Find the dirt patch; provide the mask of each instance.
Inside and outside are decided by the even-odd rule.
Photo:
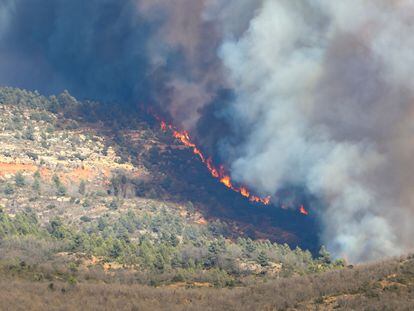
[[[68,181],[79,182],[82,180],[92,180],[96,178],[97,172],[94,170],[87,168],[77,168],[72,171],[66,174],[65,175],[65,176]]]
[[[10,174],[15,174],[18,172],[36,172],[38,168],[34,165],[30,164],[16,163],[0,163],[0,176],[4,176]]]
[[[33,164],[17,163],[0,163],[0,177],[4,177],[10,175],[14,175],[19,172],[30,173],[34,173],[37,171],[39,171],[41,178],[47,180],[51,180],[54,174],[52,170],[48,168],[44,167],[39,167]],[[74,182],[79,182],[82,180],[95,180],[100,171],[89,168],[81,167],[72,170],[66,173],[59,172],[57,175],[61,178],[64,183],[67,184]],[[108,169],[102,172],[105,177],[110,176],[110,171]]]

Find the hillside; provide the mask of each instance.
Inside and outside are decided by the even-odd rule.
[[[95,121],[86,120],[81,110],[87,108],[89,120],[94,112],[92,103],[80,103],[66,92],[56,97],[47,98],[38,94],[16,89],[5,88],[0,91],[0,126],[2,130],[0,138],[0,203],[1,207],[0,230],[2,254],[0,258],[6,267],[29,267],[29,274],[59,274],[55,262],[63,262],[62,266],[80,267],[99,266],[106,270],[115,268],[139,275],[138,282],[145,284],[171,283],[175,280],[206,283],[216,286],[233,286],[258,275],[273,277],[300,274],[341,267],[343,262],[331,263],[329,256],[322,252],[323,257],[314,259],[309,251],[298,248],[292,249],[286,244],[277,244],[266,239],[255,239],[244,230],[251,225],[253,233],[260,229],[236,217],[232,219],[219,199],[230,201],[234,194],[220,195],[229,192],[205,175],[189,181],[198,172],[207,173],[191,152],[160,131],[156,125],[154,129],[138,119],[133,127],[117,129],[116,124],[109,125],[97,117]],[[276,227],[268,226],[276,240],[288,242],[293,234]],[[213,194],[214,187],[206,190],[197,185],[203,177],[222,193]],[[185,177],[169,166],[181,167],[184,160],[187,173]],[[64,273],[67,279],[73,277],[70,269]],[[206,208],[210,203],[215,208]]]
[[[155,121],[144,115],[132,115],[92,102],[79,102],[68,93],[49,97],[19,89],[0,88],[0,241],[1,309],[77,309],[79,305],[92,310],[97,305],[105,305],[104,309],[147,310],[159,309],[172,310],[245,310],[257,309],[272,310],[301,309],[308,310],[357,308],[362,305],[384,307],[386,301],[395,310],[413,303],[413,259],[409,258],[367,266],[345,268],[344,260],[333,260],[323,246],[319,252],[311,229],[314,225],[312,218],[276,208],[268,209],[249,203],[237,194],[230,192],[211,177],[192,152],[159,129]]]

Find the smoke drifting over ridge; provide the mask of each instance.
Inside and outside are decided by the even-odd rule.
[[[361,261],[399,254],[412,249],[414,198],[411,189],[414,185],[411,162],[414,146],[413,138],[414,89],[410,83],[414,44],[413,31],[414,3],[409,0],[354,0],[342,1],[320,0],[222,0],[90,1],[0,0],[0,83],[38,89],[45,92],[55,92],[65,88],[80,97],[132,103],[148,101],[169,112],[177,123],[189,130],[196,130],[197,122],[206,123],[207,113],[217,116],[232,126],[232,136],[216,142],[231,168],[233,178],[265,195],[272,195],[285,186],[299,186],[322,201],[321,205],[312,208],[322,223],[322,239],[335,254],[344,255],[352,261]],[[226,96],[227,105],[216,105],[223,89],[230,89],[232,96]]]
[[[171,1],[127,0],[123,1],[113,0],[70,1],[60,0],[0,0],[0,84],[6,84],[34,89],[47,93],[55,93],[67,89],[78,97],[122,103],[129,105],[140,103],[170,102],[159,106],[168,112],[180,123],[188,129],[194,127],[199,116],[197,110],[210,101],[214,93],[221,85],[216,50],[220,43],[211,22],[204,21],[201,17],[204,6],[202,1],[180,0],[171,5]]]

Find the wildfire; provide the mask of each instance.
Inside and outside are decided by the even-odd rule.
[[[300,213],[307,216],[308,214],[309,216],[309,212],[305,209],[304,205],[301,205],[300,208]]]
[[[212,176],[220,181],[224,185],[228,188],[240,194],[248,199],[252,202],[256,203],[260,203],[266,205],[270,205],[270,196],[264,198],[257,196],[253,195],[246,187],[237,187],[233,185],[230,175],[225,172],[225,168],[221,166],[217,168],[213,163],[211,158],[206,158],[204,155],[191,140],[188,132],[184,131],[179,131],[171,125],[169,125],[164,121],[156,117],[160,122],[160,126],[162,131],[167,132],[168,129],[172,132],[172,136],[178,140],[184,145],[192,149],[194,154],[198,156],[203,163],[205,164],[209,171]]]
[[[232,181],[230,175],[226,173],[225,167],[221,165],[217,168],[210,157],[207,158],[197,146],[191,140],[189,133],[186,131],[180,131],[175,128],[171,125],[166,123],[165,121],[154,115],[154,116],[160,123],[160,127],[163,132],[171,131],[173,137],[181,142],[183,145],[192,149],[194,154],[200,158],[201,162],[205,164],[208,170],[212,176],[220,181],[224,185],[228,188],[238,193],[242,196],[246,198],[251,202],[266,205],[271,205],[270,196],[266,197],[261,197],[253,195],[247,188],[243,186],[239,187],[235,186]],[[299,212],[303,215],[308,216],[309,214],[308,210],[306,210],[304,205],[300,205]]]
[[[167,130],[167,125],[165,121],[161,121],[160,125],[162,130],[162,131],[166,132]]]

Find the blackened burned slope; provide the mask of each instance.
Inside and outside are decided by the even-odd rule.
[[[136,194],[140,196],[160,197],[177,202],[191,202],[208,219],[216,218],[233,223],[233,230],[227,233],[236,237],[240,234],[254,238],[265,239],[280,243],[288,243],[291,247],[299,246],[315,252],[319,250],[318,231],[316,220],[312,215],[306,216],[299,212],[299,205],[317,204],[300,189],[287,188],[280,193],[280,199],[267,206],[250,202],[238,193],[233,192],[213,177],[197,156],[193,154],[192,148],[185,147],[178,141],[160,129],[159,122],[145,112],[115,110],[114,106],[96,105],[90,106],[82,104],[72,115],[77,114],[83,115],[89,119],[93,114],[95,120],[104,121],[105,126],[102,130],[105,134],[113,137],[114,143],[118,145],[118,151],[123,158],[129,159],[137,165],[145,166],[151,173],[151,177],[145,180],[131,181],[136,190]],[[284,205],[296,207],[293,209],[282,209]]]
[[[164,189],[178,200],[189,201],[193,202],[207,217],[218,218],[223,220],[236,222],[240,232],[254,238],[268,239],[280,243],[287,243],[293,246],[299,246],[313,251],[318,249],[317,224],[312,215],[306,216],[295,210],[289,210],[281,208],[281,202],[276,202],[271,205],[267,206],[250,202],[241,195],[230,190],[211,176],[206,168],[193,153],[191,149],[183,147],[160,131],[160,139],[171,144],[160,148],[154,147],[148,155],[147,161],[151,163],[153,169],[166,174],[158,180]],[[290,190],[289,195],[294,202],[309,203],[309,198],[297,191]]]

